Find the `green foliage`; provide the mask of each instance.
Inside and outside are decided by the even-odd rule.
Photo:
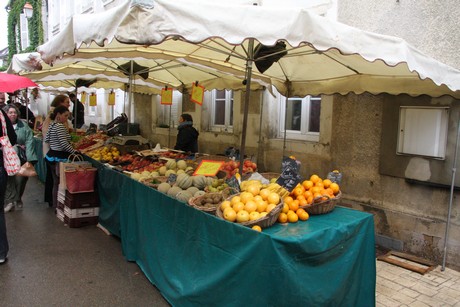
[[[41,13],[42,9],[42,4],[41,0],[12,0],[10,3],[10,11],[8,15],[8,43],[9,53],[8,62],[6,65],[10,62],[14,54],[25,52],[35,51],[38,46],[44,43],[44,33],[42,23],[42,17]],[[32,16],[28,21],[30,46],[24,50],[22,49],[20,37],[15,30],[17,26],[20,34],[20,15],[26,2],[29,2],[33,8],[33,12]]]

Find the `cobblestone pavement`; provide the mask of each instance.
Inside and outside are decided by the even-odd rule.
[[[380,307],[386,306],[390,307],[399,306],[422,307],[429,306],[453,306],[460,307],[460,272],[447,268],[443,272],[440,265],[433,270],[423,275],[382,261],[377,261],[376,305]]]

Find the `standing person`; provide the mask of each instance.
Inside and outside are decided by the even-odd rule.
[[[174,149],[194,153],[198,152],[198,139],[199,133],[193,126],[193,120],[191,115],[185,113],[180,116],[179,120],[178,133],[176,143]]]
[[[60,172],[59,167],[59,162],[66,161],[70,154],[78,152],[70,144],[71,137],[68,130],[64,125],[67,121],[70,115],[68,108],[62,105],[55,108],[50,116],[52,121],[50,124],[46,135],[44,141],[49,144],[50,149],[45,157],[46,163],[48,164],[51,171],[53,183],[52,196],[52,204],[55,209],[57,206],[57,197],[59,185],[59,176]]]
[[[74,93],[70,93],[69,96],[70,99],[73,103],[73,108],[72,117],[73,115],[72,125],[73,127],[80,128],[84,125],[85,121],[84,119],[85,109],[84,105],[79,100]]]
[[[55,97],[51,103],[50,110],[42,125],[43,149],[43,157],[45,157],[49,150],[49,144],[45,142],[45,137],[47,133],[49,126],[51,122],[51,115],[54,109],[59,106],[64,106],[69,109],[70,103],[70,98],[66,95],[60,94]],[[49,207],[53,207],[53,196],[52,198],[53,182],[52,171],[49,166],[45,159],[46,170],[46,174],[44,194],[44,201],[49,203]],[[68,121],[64,125],[69,128]]]
[[[4,92],[0,92],[0,107],[2,110],[4,106],[5,108],[6,104],[6,99],[5,94]]]
[[[23,120],[19,119],[20,115],[20,111],[13,105],[7,105],[4,109],[13,126],[15,132],[17,136],[17,142],[18,150],[23,150],[27,161],[21,161],[21,163],[30,162],[34,164],[37,162],[37,157],[33,143],[33,132],[27,124]],[[24,192],[28,177],[20,176],[14,175],[16,176],[8,176],[5,197],[4,196],[6,205],[4,209],[5,212],[13,211],[15,207],[22,208],[23,205],[22,200],[22,196]]]
[[[9,248],[7,237],[6,225],[4,211],[0,209],[0,265],[4,264],[7,260],[7,256]],[[0,120],[0,136],[4,136],[3,128],[5,128],[8,137],[10,141],[11,145],[15,145],[17,138],[12,125],[8,117],[4,111],[0,109],[0,116],[3,117],[7,127],[3,127],[2,120]],[[1,209],[4,205],[4,199],[7,182],[7,174],[3,164],[3,154],[1,149],[0,152],[0,197]]]

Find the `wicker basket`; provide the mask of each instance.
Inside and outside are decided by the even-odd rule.
[[[215,193],[207,193],[203,195],[190,198],[187,203],[192,207],[198,210],[214,215],[216,211],[218,206],[220,206],[220,202],[221,202],[226,198],[222,192],[217,192]],[[207,197],[216,197],[216,195],[220,199],[219,203],[213,204],[201,205],[201,201]]]
[[[325,196],[329,199],[320,201],[314,201],[312,204],[299,207],[304,209],[311,215],[316,215],[325,214],[330,212],[334,210],[335,206],[341,201],[341,192],[340,192],[333,198],[329,198],[331,197]]]
[[[144,184],[155,189],[157,189],[160,183],[167,182],[168,178],[169,177],[163,176],[157,176],[157,177],[145,179],[141,180],[140,182]],[[152,183],[153,179],[154,180],[158,181],[158,183]]]
[[[235,222],[235,223],[248,227],[252,227],[256,225],[260,226],[262,228],[267,228],[273,225],[277,220],[283,208],[284,204],[283,200],[281,199],[279,204],[271,211],[265,216],[256,220],[249,221],[240,223]],[[224,219],[222,210],[221,210],[220,206],[218,206],[215,215],[220,218]],[[229,200],[235,195],[233,195],[226,199]]]

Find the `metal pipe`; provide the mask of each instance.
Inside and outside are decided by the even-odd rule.
[[[286,127],[287,123],[287,116],[288,104],[290,92],[290,83],[288,83],[287,91],[286,95],[285,110],[284,127],[283,147],[282,157],[286,156],[285,155],[286,143],[287,135],[287,131]]]
[[[240,159],[239,172],[241,176],[243,173],[242,171],[243,167],[245,151],[246,134],[246,130],[248,118],[248,113],[249,107],[251,78],[252,72],[252,67],[254,60],[254,38],[250,38],[248,45],[248,55],[246,73],[246,87],[245,100],[243,116],[243,123],[241,140],[240,153]]]
[[[454,153],[454,157],[452,169],[451,187],[450,191],[450,195],[448,211],[446,227],[445,234],[445,239],[443,251],[443,259],[441,271],[444,271],[445,269],[447,253],[448,238],[449,234],[450,222],[450,217],[451,215],[453,198],[455,182],[456,171],[457,161],[457,155],[458,147],[460,132],[460,122],[458,122],[457,133],[456,143]]]
[[[262,131],[263,113],[264,100],[263,97],[263,92],[261,92],[260,95],[261,96],[260,101],[260,112],[259,131],[258,149],[257,158],[257,164],[259,164],[259,161],[263,159],[261,159],[262,151],[262,145],[261,147],[262,139]]]

